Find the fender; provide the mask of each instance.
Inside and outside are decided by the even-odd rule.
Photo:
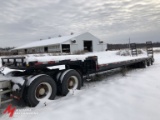
[[[60,79],[61,83],[62,83],[64,75],[70,71],[74,69],[69,69],[65,71],[61,74]]]
[[[27,79],[26,87],[27,86],[28,86],[37,78],[43,76],[47,76],[51,77],[49,75],[43,74],[39,74],[35,76],[29,76]]]

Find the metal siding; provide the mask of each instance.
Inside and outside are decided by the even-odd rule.
[[[83,41],[86,40],[90,40],[92,41],[93,49],[92,47],[93,51],[93,52],[98,51],[104,51],[106,48],[106,44],[104,43],[101,44],[99,43],[100,39],[99,39],[93,35],[87,32],[87,33],[82,34],[76,37],[72,36],[74,37],[72,38],[71,39],[60,44],[59,51],[60,53],[61,51],[61,44],[70,44],[70,51],[72,54],[76,52],[77,51],[83,51],[84,49]],[[40,53],[44,52],[44,47],[37,47],[36,49],[34,48],[28,48],[27,51],[28,53],[32,53],[32,50],[35,50],[35,52],[42,52]],[[55,44],[55,45],[46,46],[50,48],[48,49],[49,51],[50,52],[52,51],[53,53],[52,46],[58,45],[59,44]],[[73,43],[70,41],[75,40],[76,40],[76,43]],[[20,49],[19,52],[21,52]]]
[[[96,37],[89,33],[85,33],[81,35],[74,38],[72,38],[72,40],[76,40],[76,43],[75,44],[71,43],[71,53],[75,53],[73,52],[78,51],[84,50],[83,43],[84,40],[91,40],[92,42],[93,48],[93,52],[98,51],[104,51],[106,48],[104,44],[103,42],[103,44],[99,44],[100,39],[96,38]]]

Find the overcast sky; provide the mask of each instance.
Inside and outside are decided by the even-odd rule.
[[[63,36],[68,35],[72,32],[77,33],[89,32],[96,36],[102,40],[108,43],[127,43],[130,36],[131,42],[144,42],[150,40],[160,42],[160,0],[0,0],[0,47],[13,46],[18,46],[23,45],[27,43],[41,39],[45,39],[49,37],[55,37],[60,34]]]

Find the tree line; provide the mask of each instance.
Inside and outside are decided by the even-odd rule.
[[[107,50],[114,50],[125,49],[129,48],[129,44],[107,44]],[[139,48],[146,48],[146,43],[136,43],[136,47]],[[160,47],[160,42],[156,42],[152,43],[152,46],[155,47]]]

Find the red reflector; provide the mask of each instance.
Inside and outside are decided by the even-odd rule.
[[[96,70],[100,69],[99,68],[98,64],[97,66],[96,64]]]
[[[11,94],[10,97],[10,98],[14,98],[15,99],[20,100],[20,97],[16,96],[15,96]]]
[[[44,63],[41,62],[37,62],[33,65],[40,65]]]
[[[48,64],[54,64],[56,62],[54,61],[49,61]]]

